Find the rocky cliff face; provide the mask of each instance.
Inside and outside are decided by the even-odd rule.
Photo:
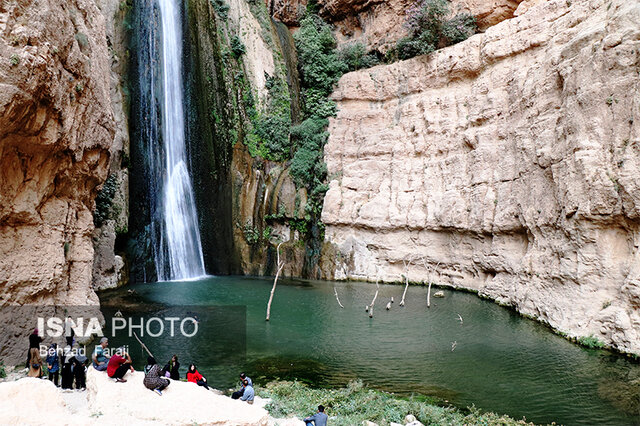
[[[92,239],[94,198],[108,171],[112,144],[116,131],[109,93],[109,54],[106,41],[104,18],[92,0],[25,0],[18,2],[2,2],[0,8],[0,159],[0,303],[42,303],[97,304],[98,300],[91,286],[93,255]]]
[[[114,116],[116,132],[110,149],[112,156],[109,173],[115,183],[113,196],[107,218],[93,231],[94,257],[92,283],[96,290],[114,288],[128,282],[128,273],[122,253],[117,254],[116,238],[128,234],[129,198],[129,175],[128,171],[129,153],[129,128],[124,91],[125,84],[124,80],[127,73],[127,35],[125,23],[130,7],[127,1],[107,0],[95,0],[105,19],[106,39],[109,52],[110,69],[109,92]]]
[[[537,4],[515,18],[503,22],[459,44],[428,55],[343,76],[334,95],[340,111],[330,125],[330,137],[325,153],[331,179],[323,210],[327,240],[340,246],[342,265],[336,273],[339,278],[399,280],[407,260],[409,279],[470,288],[574,336],[592,335],[623,351],[640,353],[640,191],[638,171],[640,166],[640,25],[640,6],[637,2],[592,0],[556,0]]]
[[[392,47],[401,38],[407,35],[405,24],[407,11],[417,0],[391,0],[387,1],[375,0],[371,1],[353,0],[319,0],[320,14],[327,20],[335,25],[335,32],[339,44],[346,44],[356,42],[361,42],[371,50],[377,50],[384,53]],[[474,16],[478,25],[478,29],[482,31],[506,19],[512,18],[522,0],[451,0],[449,6],[450,14],[468,13]]]

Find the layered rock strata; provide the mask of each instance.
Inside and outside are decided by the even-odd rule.
[[[93,256],[94,252],[92,242],[94,200],[98,189],[107,176],[113,142],[116,131],[110,99],[110,71],[104,18],[92,0],[25,0],[18,2],[3,2],[0,6],[0,162],[0,305],[8,303],[38,303],[97,304],[98,300],[91,286]]]
[[[407,35],[407,29],[405,25],[407,10],[417,1],[413,0],[391,0],[387,1],[373,0],[366,1],[358,0],[324,0],[318,2],[321,6],[320,14],[335,25],[335,33],[341,45],[357,42],[361,42],[371,50],[375,49],[383,53],[392,48],[399,39]],[[458,13],[469,13],[475,17],[480,32],[506,19],[512,18],[518,6],[522,0],[451,0],[449,6],[450,13],[454,15]]]
[[[464,42],[426,56],[344,75],[334,95],[340,112],[330,123],[330,138],[324,152],[331,180],[323,211],[327,240],[339,246],[342,262],[335,275],[339,278],[397,281],[407,272],[411,281],[427,281],[471,289],[574,336],[594,336],[622,351],[640,353],[640,125],[638,116],[640,103],[640,4],[636,2],[593,0],[555,0],[534,5],[518,17],[503,22]]]

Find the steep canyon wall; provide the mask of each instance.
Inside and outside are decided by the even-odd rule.
[[[36,303],[97,304],[98,300],[91,283],[94,254],[92,238],[94,199],[109,170],[116,130],[110,95],[110,58],[105,32],[105,19],[93,1],[85,0],[4,1],[0,6],[0,151],[0,305],[8,303]]]
[[[343,75],[334,94],[340,112],[330,123],[330,139],[324,151],[331,181],[323,212],[327,240],[339,246],[341,265],[336,271],[336,278],[399,281],[408,261],[408,279],[469,288],[576,337],[592,335],[623,351],[640,353],[640,122],[640,6],[638,2],[592,0],[543,2],[461,43],[426,56]]]

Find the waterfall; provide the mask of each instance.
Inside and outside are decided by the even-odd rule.
[[[182,17],[180,9],[181,0],[147,0],[140,6],[145,13],[144,29],[139,30],[143,37],[138,55],[138,68],[140,96],[140,122],[142,143],[145,147],[145,170],[147,193],[149,198],[150,234],[155,266],[158,280],[177,280],[195,278],[205,275],[204,263],[195,200],[187,158],[187,153],[183,91],[182,54]]]

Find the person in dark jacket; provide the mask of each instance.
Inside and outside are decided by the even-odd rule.
[[[328,417],[324,412],[324,408],[323,404],[318,406],[318,411],[315,415],[308,417],[303,420],[306,424],[306,426],[326,426]]]
[[[86,390],[86,365],[87,357],[83,355],[76,355],[73,359],[72,370],[73,368],[73,376],[75,379],[76,385],[76,389]]]
[[[72,389],[74,376],[73,375],[73,364],[75,361],[75,357],[73,352],[70,346],[66,346],[62,357],[63,361],[61,371],[61,385],[62,389]]]
[[[31,349],[35,348],[39,350],[39,346],[42,341],[42,337],[39,336],[38,330],[36,327],[33,332],[29,337],[29,348],[27,356],[26,368],[30,368],[31,354]]]
[[[170,384],[169,380],[161,376],[161,371],[156,361],[153,357],[149,356],[147,360],[147,364],[144,368],[145,377],[143,383],[147,388],[154,391],[160,395],[162,395],[162,390],[166,388]]]
[[[49,380],[53,382],[57,388],[59,385],[59,377],[60,363],[59,356],[57,350],[57,343],[52,343],[48,350],[48,355],[46,359],[46,362],[49,374]]]
[[[169,377],[173,380],[180,380],[179,374],[179,370],[180,364],[178,361],[178,357],[174,354],[167,364],[164,367],[161,372],[162,376]]]
[[[195,364],[190,364],[188,370],[186,374],[187,381],[195,383],[203,387],[208,390],[209,389],[206,378],[201,375],[197,370]]]

